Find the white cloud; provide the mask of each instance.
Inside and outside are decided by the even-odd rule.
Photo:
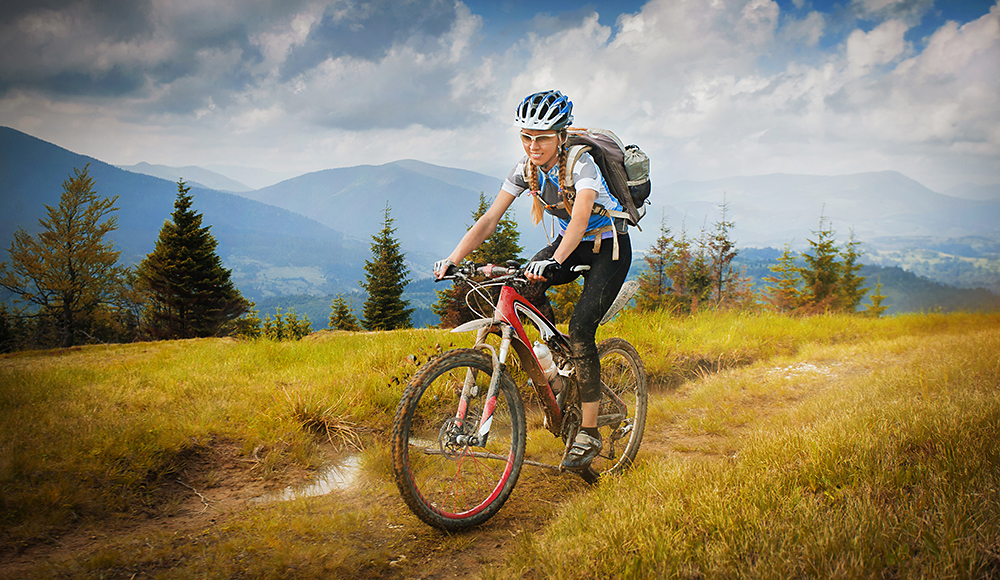
[[[908,46],[904,36],[909,28],[904,22],[897,20],[889,20],[868,33],[858,30],[853,31],[847,40],[846,55],[850,74],[857,76],[865,75],[871,71],[873,67],[888,64],[894,61],[906,51]]]
[[[779,40],[780,44],[803,45],[809,47],[815,47],[823,36],[826,26],[826,19],[822,13],[814,11],[801,20],[789,16],[783,24]]]
[[[603,15],[580,13],[549,29],[538,26],[500,47],[496,36],[483,41],[483,20],[461,3],[415,0],[407,8],[426,7],[434,21],[421,27],[380,30],[350,0],[289,2],[272,17],[264,0],[237,6],[227,2],[180,3],[154,0],[155,10],[130,34],[108,34],[109,26],[78,1],[57,12],[36,11],[0,25],[0,47],[18,51],[0,62],[0,122],[115,163],[254,164],[273,170],[309,170],[411,158],[503,176],[521,152],[510,125],[514,105],[532,91],[558,87],[574,99],[579,124],[608,127],[651,152],[655,180],[712,179],[736,174],[789,173],[841,173],[894,169],[940,189],[964,181],[1000,182],[1000,4],[972,23],[947,23],[923,41],[909,43],[906,34],[933,5],[929,0],[856,0],[848,6],[867,26],[853,30],[798,1],[796,14],[783,14],[773,0],[656,0],[606,26],[610,5],[597,8]],[[72,71],[97,78],[116,68],[133,71],[116,95],[105,97],[53,89],[49,72]],[[365,27],[371,46],[337,45],[346,24]],[[370,10],[392,10],[393,2],[369,4]],[[76,41],[61,33],[72,21]]]

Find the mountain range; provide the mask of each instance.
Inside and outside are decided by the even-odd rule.
[[[116,166],[127,171],[158,177],[175,183],[182,179],[190,186],[227,192],[242,192],[251,191],[253,188],[219,173],[203,168],[195,166],[175,167],[163,165],[156,165],[144,162],[129,166]]]
[[[293,294],[325,295],[357,291],[370,250],[371,237],[381,229],[387,206],[414,280],[428,276],[432,262],[447,255],[470,224],[481,192],[491,199],[498,191],[503,178],[407,160],[382,165],[329,169],[298,176],[255,190],[219,173],[196,167],[175,168],[142,164],[124,169],[75,153],[10,128],[0,127],[0,242],[6,250],[17,227],[35,232],[46,205],[58,204],[62,182],[76,169],[87,165],[101,196],[118,196],[120,229],[111,235],[127,264],[135,263],[152,250],[160,228],[172,212],[179,176],[191,184],[195,205],[219,242],[219,253],[243,293],[252,299]],[[839,176],[773,175],[671,183],[653,174],[653,193],[641,231],[633,230],[633,249],[640,253],[654,243],[662,225],[695,238],[722,218],[720,207],[725,204],[727,221],[734,223],[730,234],[739,247],[806,247],[823,216],[837,232],[837,242],[843,243],[852,229],[865,251],[869,262],[903,266],[942,282],[955,284],[955,263],[973,273],[962,284],[1000,290],[1000,201],[994,186],[967,186],[959,192],[970,199],[937,193],[899,173],[889,171]],[[530,225],[529,204],[525,198],[513,206],[527,257],[547,242],[543,228]]]

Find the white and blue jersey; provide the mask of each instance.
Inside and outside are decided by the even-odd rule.
[[[576,190],[591,189],[598,193],[594,205],[600,205],[609,210],[626,211],[610,193],[604,178],[590,153],[584,153],[574,165],[572,178]],[[557,163],[553,168],[546,172],[539,168],[534,168],[538,173],[538,179],[541,190],[541,198],[548,212],[556,217],[560,226],[560,235],[564,234],[569,222],[569,214],[562,208],[562,198],[559,188],[559,167]],[[505,180],[501,189],[516,197],[530,188],[524,177],[525,165],[529,163],[526,155],[512,170]],[[611,225],[613,220],[607,216],[591,214],[587,231]],[[610,238],[616,234],[612,231],[602,234],[602,239]],[[583,237],[583,241],[594,241],[594,235]]]

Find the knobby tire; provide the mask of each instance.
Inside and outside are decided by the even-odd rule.
[[[620,338],[609,338],[598,344],[598,354],[601,364],[602,392],[606,388],[614,392],[627,406],[627,416],[622,423],[600,427],[604,448],[599,456],[595,458],[590,467],[596,475],[616,474],[628,469],[634,461],[639,449],[645,426],[648,400],[646,375],[643,362],[636,349],[628,342]],[[614,412],[607,393],[603,393],[600,415]]]
[[[395,480],[404,500],[411,511],[427,524],[445,530],[458,530],[481,524],[495,515],[509,497],[518,479],[524,456],[526,433],[524,412],[516,386],[506,372],[501,376],[499,392],[486,447],[455,445],[453,435],[457,431],[467,435],[477,433],[492,374],[492,358],[479,349],[456,349],[440,355],[422,367],[407,386],[396,411],[392,434],[392,455]],[[470,402],[465,424],[460,427],[454,421],[463,384],[471,374],[478,388],[478,395]]]

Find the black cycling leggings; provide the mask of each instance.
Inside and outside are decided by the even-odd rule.
[[[554,320],[552,309],[545,292],[551,286],[569,283],[582,275],[584,279],[582,292],[569,322],[569,336],[582,402],[595,402],[600,400],[600,365],[596,344],[596,334],[600,321],[615,299],[627,276],[631,262],[631,246],[628,234],[618,234],[619,260],[612,260],[613,245],[614,239],[603,239],[599,253],[593,253],[594,242],[581,242],[555,275],[551,275],[549,280],[529,285],[523,293],[548,319]],[[562,239],[561,235],[554,242],[537,253],[532,260],[541,260],[551,258]],[[571,268],[577,265],[589,265],[591,270],[581,273],[572,272]]]

